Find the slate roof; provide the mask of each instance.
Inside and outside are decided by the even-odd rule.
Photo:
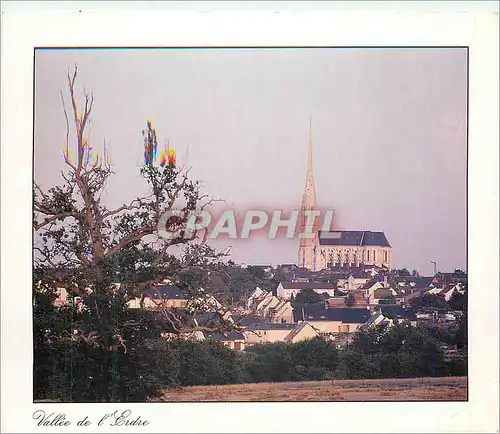
[[[428,286],[432,283],[433,277],[419,277],[419,279],[417,282],[417,284],[424,286]]]
[[[245,340],[243,333],[235,331],[232,331],[226,335],[227,339],[230,340]]]
[[[195,319],[198,325],[201,326],[211,327],[222,324],[221,323],[220,318],[221,317],[213,312],[206,312],[202,311],[200,312],[196,312],[196,316]]]
[[[262,323],[262,319],[260,317],[254,316],[247,316],[236,322],[240,325],[243,326],[250,326],[256,324],[260,324]]]
[[[215,332],[213,333],[205,333],[205,337],[208,339],[214,340],[217,341],[226,341],[230,340],[228,337],[223,334],[219,332]]]
[[[331,279],[337,280],[346,279],[349,277],[349,274],[345,273],[335,273],[327,276]]]
[[[187,295],[178,287],[174,285],[159,285],[153,287],[148,290],[144,291],[145,295],[153,299],[188,299]]]
[[[244,335],[240,332],[232,331],[226,334],[220,332],[208,333],[204,333],[206,339],[208,339],[218,341],[228,341],[245,340]]]
[[[348,274],[354,278],[362,279],[367,278],[367,276],[365,272],[361,270],[355,270]]]
[[[299,270],[301,271],[295,271],[294,276],[296,278],[309,278],[311,275],[312,274],[308,271]]]
[[[364,290],[369,289],[374,285],[377,283],[382,281],[382,279],[377,276],[373,278],[360,287],[360,289]]]
[[[392,306],[385,306],[381,308],[381,312],[385,317],[393,319],[403,319],[411,321],[417,321],[416,312],[414,309],[408,308],[404,308]]]
[[[319,244],[322,245],[355,246],[372,246],[391,247],[384,233],[383,232],[361,231],[319,231]]]
[[[319,289],[317,290],[324,289],[334,289],[334,285],[332,283],[320,282],[281,282],[283,288],[288,289],[302,289],[300,290],[309,289]]]
[[[295,328],[296,324],[281,323],[261,323],[259,324],[253,324],[247,327],[247,330],[254,330],[252,331],[259,330],[291,330]]]
[[[370,318],[371,314],[369,310],[365,308],[330,308],[326,309],[324,306],[316,305],[310,305],[294,312],[294,318],[298,321],[340,321],[344,323],[356,323],[363,324]]]
[[[418,286],[428,286],[432,283],[433,277],[409,276],[392,276],[391,279],[398,283],[402,282],[413,283]]]
[[[293,339],[295,337],[306,327],[311,325],[306,322],[302,322],[292,329],[288,335],[284,338],[285,342],[291,342]]]

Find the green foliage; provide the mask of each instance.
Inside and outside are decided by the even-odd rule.
[[[449,308],[452,310],[467,312],[468,300],[467,296],[468,294],[466,290],[463,295],[457,291],[455,291],[452,296],[448,302]]]
[[[215,272],[211,273],[210,281],[207,286],[221,301],[243,302],[247,300],[251,293],[255,291],[257,286],[264,290],[275,292],[279,282],[275,284],[276,274],[272,277],[266,275],[261,267],[255,267],[249,266],[244,268],[229,261],[229,262]],[[282,272],[277,272],[278,276]]]
[[[249,372],[253,382],[280,382],[293,381],[294,365],[287,344],[279,342],[268,344],[260,344],[250,347],[247,351],[255,355],[253,362],[249,366]]]
[[[410,304],[413,308],[426,307],[441,309],[448,309],[449,306],[445,299],[434,294],[423,294],[422,296],[414,298],[410,300]]]
[[[304,289],[297,294],[294,301],[299,304],[313,304],[318,303],[323,301],[327,298],[324,294],[319,294],[312,289]]]
[[[238,353],[224,346],[219,343],[210,341],[196,342],[178,340],[169,344],[169,347],[179,347],[181,363],[180,366],[179,381],[182,386],[219,384],[228,384],[241,383],[246,379],[242,368],[242,364]]]
[[[399,276],[404,276],[406,277],[411,275],[409,271],[405,268],[401,269],[397,269],[393,270],[393,274],[395,274]]]
[[[189,245],[190,239],[183,238],[187,217],[178,217],[167,220],[166,225],[173,235],[168,239],[160,238],[158,232],[161,216],[175,205],[187,212],[201,209],[204,195],[199,191],[199,182],[190,180],[185,172],[173,165],[158,167],[153,164],[151,152],[140,172],[149,190],[147,195],[115,209],[109,209],[101,197],[113,172],[107,156],[89,165],[83,157],[83,139],[92,104],[86,94],[84,120],[80,120],[74,90],[75,75],[68,76],[72,110],[75,119],[77,158],[74,164],[67,158],[68,166],[62,175],[62,184],[45,191],[35,183],[33,225],[36,233],[33,290],[34,330],[34,399],[48,398],[68,402],[119,402],[142,401],[156,394],[163,385],[180,383],[182,379],[178,377],[183,359],[174,352],[166,356],[167,363],[159,365],[164,348],[156,342],[162,332],[181,333],[190,327],[187,315],[164,306],[159,310],[128,309],[127,303],[136,298],[141,299],[144,290],[167,279],[181,288],[191,300],[200,297],[200,289],[207,284],[210,271],[222,268],[222,254],[216,254],[209,246]],[[58,287],[64,287],[71,302],[78,296],[83,301],[79,306],[55,307],[53,303]],[[168,249],[181,244],[185,244],[176,258]],[[148,135],[154,131],[148,121]],[[213,374],[209,381],[216,381],[218,375]],[[152,135],[147,147],[156,140]]]
[[[322,380],[327,379],[336,368],[338,364],[338,351],[332,343],[318,337],[293,344],[285,344],[280,342],[269,344],[259,344],[249,347],[247,351],[248,356],[247,367],[249,375],[253,382],[276,382]]]

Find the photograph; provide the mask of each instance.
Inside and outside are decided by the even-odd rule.
[[[467,46],[361,46],[133,47],[74,48],[60,46],[34,49],[32,281],[33,403],[74,403],[467,401],[468,397],[468,264],[467,246],[469,55]],[[41,411],[40,421],[58,417]]]

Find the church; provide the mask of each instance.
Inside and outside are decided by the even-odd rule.
[[[340,230],[320,231],[316,222],[313,227],[313,238],[301,238],[298,253],[298,266],[314,271],[318,271],[334,266],[356,266],[369,265],[391,269],[392,248],[383,232],[378,232],[362,230]],[[306,233],[306,220],[305,211],[316,209],[316,198],[313,167],[313,149],[311,125],[310,126],[308,152],[308,160],[305,187],[302,199],[300,223],[300,233]]]

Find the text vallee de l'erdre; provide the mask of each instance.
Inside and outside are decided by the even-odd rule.
[[[150,422],[138,416],[132,416],[132,411],[129,410],[117,411],[105,414],[96,421],[90,421],[87,415],[82,419],[78,420],[76,424],[78,426],[89,426],[93,425],[102,426],[137,426],[147,426]],[[47,413],[43,410],[38,410],[33,413],[33,419],[37,421],[37,426],[64,427],[69,426],[73,424],[73,422],[67,418],[66,414],[58,412]]]

